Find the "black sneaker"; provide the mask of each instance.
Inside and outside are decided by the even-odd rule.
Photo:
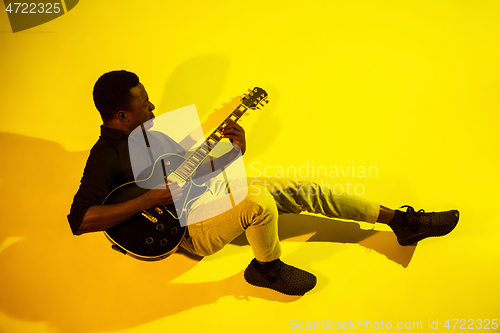
[[[245,270],[244,275],[245,280],[250,284],[260,287],[267,288],[289,295],[302,295],[314,288],[316,284],[316,278],[313,274],[286,264],[278,259],[275,266],[267,273],[262,273],[256,268],[257,263],[255,258]]]
[[[397,237],[398,243],[403,246],[414,245],[419,241],[428,237],[434,237],[443,236],[451,232],[457,225],[459,218],[459,211],[453,210],[442,212],[431,212],[427,213],[422,209],[417,212],[410,206],[405,205],[400,208],[408,207],[407,209],[402,218],[390,223],[389,225],[392,229]]]

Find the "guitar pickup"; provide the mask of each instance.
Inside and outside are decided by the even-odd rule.
[[[155,223],[158,221],[157,218],[156,218],[150,214],[146,211],[144,211],[143,210],[142,215],[152,222]]]

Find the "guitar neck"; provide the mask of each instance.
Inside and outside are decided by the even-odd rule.
[[[195,172],[198,167],[205,159],[209,154],[212,149],[219,143],[222,138],[222,132],[225,126],[231,121],[238,121],[249,108],[243,104],[240,104],[205,140],[176,170],[175,173],[185,181]]]

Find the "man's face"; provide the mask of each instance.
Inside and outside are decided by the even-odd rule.
[[[147,93],[143,85],[140,83],[135,87],[131,88],[130,92],[132,97],[130,106],[129,110],[127,114],[129,121],[129,126],[133,129],[140,125],[144,123],[145,128],[148,129],[152,127],[153,123],[154,115],[152,111],[156,108],[150,101]]]

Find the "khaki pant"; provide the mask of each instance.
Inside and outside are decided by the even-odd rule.
[[[278,234],[278,215],[282,213],[293,213],[297,214],[304,211],[321,214],[327,217],[356,220],[374,223],[378,217],[380,205],[366,200],[358,196],[346,194],[336,195],[327,188],[308,181],[294,181],[289,179],[263,178],[248,179],[248,194],[245,199],[231,209],[214,217],[192,224],[188,225],[189,235],[180,245],[188,251],[201,256],[206,256],[217,252],[239,235],[244,232],[257,260],[267,262],[279,258],[281,254],[281,249]],[[217,199],[210,201],[206,207],[197,207],[189,214],[189,218],[200,220],[198,215],[217,204]]]

